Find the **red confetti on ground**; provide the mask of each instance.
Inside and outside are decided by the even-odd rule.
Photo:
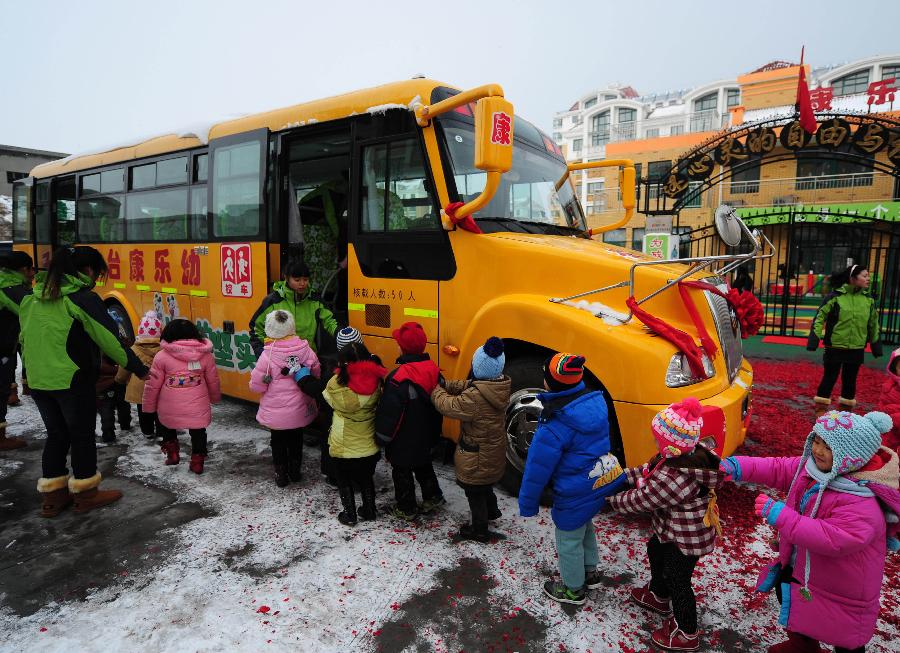
[[[42,627],[38,630],[41,632],[47,632],[48,629],[46,627]]]
[[[263,605],[256,611],[257,613],[266,614],[270,611],[270,607],[266,605]]]

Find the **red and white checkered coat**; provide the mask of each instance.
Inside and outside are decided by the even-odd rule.
[[[652,528],[661,542],[674,542],[685,555],[702,556],[712,552],[715,546],[716,532],[714,528],[703,523],[710,498],[709,493],[703,488],[714,489],[724,481],[724,473],[706,468],[675,468],[664,464],[648,477],[643,477],[646,464],[641,467],[627,469],[625,473],[629,484],[634,488],[608,498],[609,505],[619,513],[651,513]]]

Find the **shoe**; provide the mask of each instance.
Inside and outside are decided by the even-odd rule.
[[[47,518],[55,517],[73,502],[73,498],[68,488],[68,483],[69,475],[52,478],[41,478],[38,482],[38,490],[42,495],[42,503],[41,516]]]
[[[283,488],[287,486],[290,482],[288,474],[286,465],[274,465],[275,476],[275,480],[276,484],[279,488]]]
[[[128,432],[132,430],[133,426],[130,422],[126,424],[120,424],[119,427],[121,431],[123,431]]]
[[[543,588],[544,593],[550,598],[558,602],[575,605],[583,605],[586,600],[586,596],[585,589],[571,590],[562,583],[549,580],[544,583]]]
[[[116,441],[116,436],[114,432],[112,433],[106,433],[102,434],[102,441],[105,443],[115,443]]]
[[[792,631],[787,631],[788,640],[772,646],[767,649],[768,653],[824,653],[817,641],[811,638]]]
[[[287,471],[290,481],[296,483],[302,482],[302,460],[298,458],[292,458],[288,460]]]
[[[443,495],[439,495],[436,497],[425,499],[419,506],[419,512],[423,514],[429,514],[435,511],[440,506],[446,504],[446,500]]]
[[[838,402],[838,407],[841,411],[852,412],[856,408],[857,402],[855,399],[847,399],[840,395]]]
[[[117,490],[99,490],[98,486],[102,476],[98,473],[87,479],[81,479],[69,478],[68,483],[69,490],[73,496],[73,512],[80,514],[108,505],[122,498],[122,492]]]
[[[352,487],[345,487],[340,489],[340,499],[344,510],[338,514],[338,521],[345,526],[352,526],[357,524],[357,515],[355,501],[354,492]]]
[[[603,578],[597,570],[594,570],[586,573],[585,581],[585,585],[586,589],[591,590],[599,588],[603,586],[604,582]]]
[[[368,486],[364,485],[361,489],[361,495],[362,505],[358,511],[358,518],[364,521],[371,521],[375,519],[377,514],[375,502],[376,495],[374,485]]]
[[[176,465],[180,463],[180,451],[179,442],[176,440],[163,441],[161,448],[162,452],[166,454],[166,458],[165,465]]]
[[[7,437],[6,434],[7,423],[3,421],[0,425],[0,451],[7,451],[22,448],[27,446],[27,444],[23,439],[15,437]]]
[[[482,531],[478,531],[470,524],[468,523],[461,526],[458,532],[451,536],[452,541],[456,542],[465,541],[472,541],[486,544],[490,543],[491,539],[490,532],[486,530]]]
[[[665,616],[672,616],[671,599],[659,597],[649,589],[649,586],[638,588],[632,588],[630,594],[633,601],[639,605],[649,610]]]
[[[198,475],[203,473],[204,467],[204,463],[206,458],[206,454],[192,454],[189,465],[189,470],[194,473]]]
[[[674,618],[669,618],[664,622],[662,626],[651,634],[651,639],[654,644],[667,651],[694,651],[699,649],[700,644],[699,637],[699,633],[687,634],[679,628]]]
[[[494,511],[490,511],[488,514],[488,520],[491,521],[495,521],[503,517],[503,513],[498,509]]]
[[[816,420],[823,415],[831,409],[831,397],[825,397],[815,396],[814,399],[815,410],[815,414]]]
[[[392,516],[399,519],[407,521],[414,521],[418,515],[417,511],[410,512],[406,512],[397,506],[395,506],[391,511]]]
[[[325,482],[330,488],[335,489],[339,489],[339,486],[335,478],[331,476],[326,476],[325,478]]]

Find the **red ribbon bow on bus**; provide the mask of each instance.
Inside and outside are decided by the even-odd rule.
[[[463,206],[463,202],[454,202],[447,205],[444,210],[445,213],[450,220],[452,224],[470,232],[478,234],[482,234],[483,232],[475,222],[471,215],[467,215],[462,217],[456,217],[456,211]]]

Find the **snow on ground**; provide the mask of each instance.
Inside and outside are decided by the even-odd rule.
[[[154,566],[110,583],[82,600],[50,604],[28,617],[16,616],[0,598],[0,650],[259,651],[477,650],[544,651],[647,651],[650,632],[661,620],[627,602],[629,588],[648,579],[645,557],[646,523],[603,512],[595,520],[606,587],[593,591],[585,607],[561,606],[542,597],[541,584],[556,568],[552,521],[546,508],[531,520],[518,517],[514,498],[499,492],[503,517],[494,527],[509,538],[489,545],[452,544],[449,536],[468,516],[464,494],[453,482],[452,467],[437,465],[448,505],[433,518],[412,526],[384,516],[392,495],[389,471],[382,460],[377,472],[379,519],[347,529],[337,522],[338,494],[319,479],[317,449],[305,448],[303,483],[280,490],[271,479],[267,433],[255,425],[253,409],[245,404],[227,402],[215,409],[207,471],[199,477],[188,472],[185,458],[178,467],[165,467],[161,452],[136,431],[119,436],[128,446],[115,472],[174,492],[179,502],[197,502],[215,514],[180,525],[174,532],[177,544]],[[729,486],[720,496],[726,535],[716,552],[701,561],[694,581],[708,651],[758,651],[781,639],[775,597],[752,593],[758,565],[771,557],[767,542],[773,532],[752,515],[754,488]],[[769,395],[762,384],[756,402],[769,404],[748,448],[759,448],[786,407],[798,411],[785,389],[797,381],[775,378]],[[897,564],[889,570],[890,605],[868,650],[886,652],[900,634],[897,615]],[[10,412],[10,434],[39,432],[39,417],[28,399]],[[0,458],[0,481],[16,463]],[[756,371],[773,378],[771,362]],[[189,455],[188,437],[182,435],[183,455]],[[16,544],[0,541],[0,551]]]

